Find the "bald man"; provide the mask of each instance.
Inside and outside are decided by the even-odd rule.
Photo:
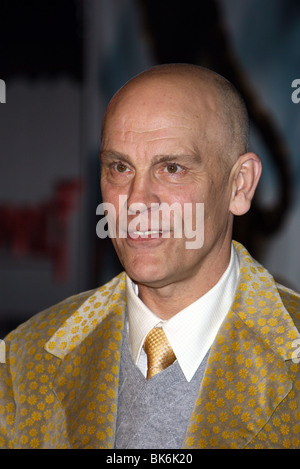
[[[233,218],[248,212],[261,174],[260,158],[248,149],[248,117],[243,101],[230,83],[212,71],[192,65],[176,64],[155,67],[142,73],[125,84],[110,101],[103,123],[101,149],[101,189],[111,237],[124,271],[105,285],[93,291],[78,294],[35,316],[7,337],[0,372],[0,446],[15,448],[112,448],[116,449],[300,448],[299,375],[299,345],[300,298],[298,294],[276,283],[270,274],[238,243],[232,240]]]

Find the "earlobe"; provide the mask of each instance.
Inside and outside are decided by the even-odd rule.
[[[230,206],[230,210],[232,214],[237,216],[245,214],[250,208],[253,197],[261,175],[262,167],[260,158],[254,153],[247,153],[239,157],[239,158],[232,170],[232,194]]]

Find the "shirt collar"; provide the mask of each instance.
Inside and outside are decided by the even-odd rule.
[[[135,363],[137,363],[145,337],[153,327],[161,325],[173,349],[180,366],[187,380],[190,381],[213,342],[218,330],[229,310],[233,301],[239,274],[239,263],[237,254],[232,244],[230,262],[226,270],[216,285],[203,296],[165,322],[154,314],[139,298],[137,285],[126,275],[126,289],[130,344],[132,353]]]

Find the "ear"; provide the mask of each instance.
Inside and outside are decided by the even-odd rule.
[[[232,193],[230,205],[230,210],[232,214],[237,216],[245,214],[250,208],[253,197],[262,172],[262,166],[260,158],[254,153],[246,153],[239,157],[231,172],[232,188]]]

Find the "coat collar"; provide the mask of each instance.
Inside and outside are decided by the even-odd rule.
[[[224,321],[212,346],[206,370],[183,445],[188,448],[223,448],[245,447],[267,422],[276,407],[291,389],[292,384],[285,361],[290,359],[293,351],[292,342],[300,336],[281,299],[273,278],[260,264],[253,260],[243,246],[234,242],[239,257],[240,267],[239,283],[232,307]],[[71,447],[112,448],[114,444],[118,390],[119,365],[126,304],[125,289],[125,274],[123,273],[95,292],[66,320],[45,345],[47,351],[62,360],[53,382],[53,387],[64,409]]]
[[[45,349],[50,353],[58,358],[63,359],[73,350],[78,346],[113,312],[120,319],[123,315],[125,311],[126,300],[125,291],[125,273],[121,273],[111,281],[95,291],[87,299],[63,324],[52,336],[45,345]]]

